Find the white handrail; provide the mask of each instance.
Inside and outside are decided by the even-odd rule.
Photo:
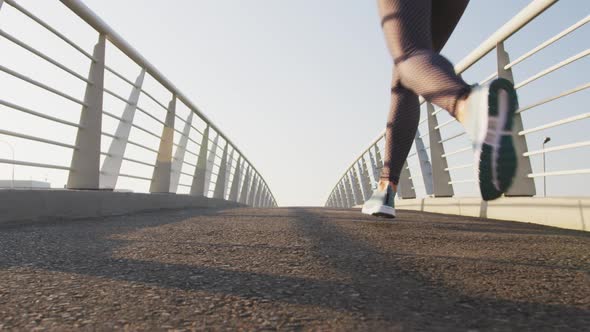
[[[505,24],[501,27],[475,50],[473,51],[455,66],[456,73],[462,73],[494,49],[495,49],[498,44],[504,41],[517,32],[535,18],[557,2],[557,0],[534,0],[526,7]]]
[[[562,38],[581,27],[590,21],[590,14],[584,18],[561,32],[523,55],[517,59],[508,64],[503,68],[508,69],[513,67],[531,56],[537,53],[546,47],[551,45]]]
[[[213,129],[221,135],[243,158],[252,168],[254,172],[259,173],[258,171],[243,153],[239,149],[206,115],[202,113],[196,105],[186,96],[170,81],[153,65],[146,59],[133,47],[113,29],[80,0],[59,0],[68,8],[96,30],[100,33],[105,35],[108,40],[131,59],[143,68],[156,80],[175,95],[181,101],[186,105],[202,119]],[[268,186],[264,179],[262,180],[268,188]]]

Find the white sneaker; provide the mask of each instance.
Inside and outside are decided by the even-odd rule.
[[[466,101],[466,110],[463,122],[466,131],[472,140],[474,152],[474,163],[478,176],[481,195],[484,200],[492,200],[498,198],[509,189],[516,173],[517,161],[512,134],[514,115],[518,107],[517,95],[512,83],[505,79],[500,78],[493,81],[487,85],[474,87]]]
[[[380,190],[379,187],[375,190],[370,198],[363,204],[362,211],[363,214],[373,215],[375,216],[387,218],[395,218],[394,198],[396,194],[391,185],[387,185],[387,188],[384,190]]]

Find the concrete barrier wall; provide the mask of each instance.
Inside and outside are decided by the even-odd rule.
[[[396,200],[396,209],[402,209],[456,215],[469,216],[540,224],[549,226],[586,231],[590,231],[590,198],[545,198],[523,197],[513,197],[509,198],[502,198],[489,202],[485,202],[478,198],[432,198]]]
[[[148,194],[100,191],[48,190],[0,190],[0,224],[28,220],[54,220],[59,217],[67,219],[119,215],[151,210],[189,208],[237,207],[241,204],[220,200],[186,195],[164,194]]]

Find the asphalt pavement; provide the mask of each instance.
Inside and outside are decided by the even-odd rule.
[[[63,220],[0,225],[0,330],[53,330],[58,331],[161,330],[190,331],[194,330],[437,331],[590,331],[590,234],[529,224],[403,211],[393,221],[364,216],[358,211],[318,208],[286,208],[266,209],[241,208],[237,209],[203,209],[164,211],[97,219]]]

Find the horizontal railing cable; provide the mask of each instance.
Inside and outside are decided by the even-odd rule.
[[[46,119],[51,121],[70,126],[78,128],[82,128],[84,127],[79,125],[79,124],[64,120],[51,116],[20,106],[9,102],[8,101],[0,100],[0,104],[18,111],[32,115],[37,117]]]
[[[446,158],[450,156],[465,152],[470,151],[474,150],[473,149],[472,147],[465,147],[467,148],[463,148],[447,153],[446,153],[441,156],[444,158]]]
[[[151,183],[152,179],[150,178],[149,178],[133,175],[121,173],[118,174],[119,177],[123,177],[135,179],[147,181],[150,181]]]
[[[67,94],[57,90],[45,84],[40,82],[21,74],[14,71],[4,66],[0,65],[0,70],[8,74],[38,87],[53,93],[64,98],[83,106],[89,106],[82,101]]]
[[[509,69],[535,54],[559,40],[580,28],[590,21],[590,14],[584,18],[551,38],[544,42],[505,66],[504,69]]]
[[[55,169],[69,171],[72,169],[70,167],[55,165],[45,164],[33,162],[21,161],[9,159],[0,159],[0,163],[5,164],[9,164],[23,166],[34,167],[38,168]]]
[[[589,55],[590,53],[590,49],[585,49],[587,50],[581,52],[546,69],[526,79],[520,83],[515,85],[515,89],[519,89],[529,84],[534,81],[547,75],[563,67],[568,65]]]
[[[72,149],[77,149],[77,147],[73,145],[56,141],[51,140],[37,137],[20,133],[0,129],[0,134],[19,138],[28,140],[35,141],[48,144],[67,148]]]
[[[570,170],[558,171],[539,173],[533,173],[528,175],[529,178],[542,177],[554,176],[567,175],[573,175],[590,174],[590,169],[579,169],[577,170]]]
[[[5,3],[11,5],[11,6],[30,18],[37,23],[61,39],[82,54],[96,63],[96,59],[89,53],[83,49],[64,35],[36,16],[12,0],[4,0]]]
[[[140,143],[135,142],[131,140],[127,140],[128,143],[135,146],[139,147],[151,152],[158,154],[158,151],[149,147],[146,146]]]
[[[107,65],[105,65],[105,70],[111,73],[120,79],[132,86],[136,88],[137,88],[137,85],[135,83],[128,79],[126,77],[115,70]]]
[[[517,135],[522,136],[532,133],[540,131],[559,126],[586,119],[590,118],[590,112],[586,113],[570,117],[556,121],[543,125],[526,130],[520,131]]]
[[[89,84],[94,84],[90,80],[62,64],[25,43],[13,36],[0,29],[0,36],[1,36],[9,40],[15,44],[32,53],[50,63],[66,72],[75,77]]]
[[[547,153],[572,149],[584,147],[590,147],[590,141],[583,141],[585,142],[580,142],[552,147],[534,151],[530,151],[523,154],[523,156],[527,157],[535,155]]]
[[[542,105],[550,102],[573,94],[586,89],[590,88],[590,83],[587,83],[583,85],[561,93],[558,95],[547,98],[535,103],[519,109],[516,113],[522,113],[528,110]]]

